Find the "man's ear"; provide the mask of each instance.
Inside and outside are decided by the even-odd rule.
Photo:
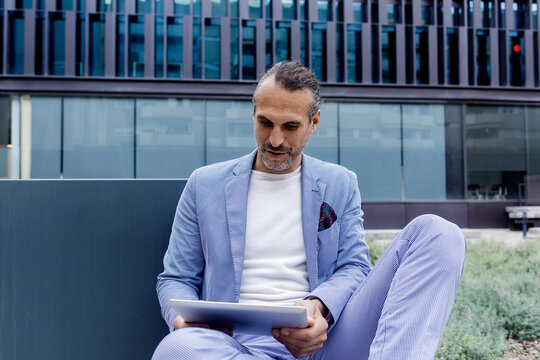
[[[313,117],[310,124],[310,134],[313,134],[316,130],[318,125],[321,112],[320,109],[319,109],[315,115]]]

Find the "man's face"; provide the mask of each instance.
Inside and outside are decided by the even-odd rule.
[[[254,109],[254,130],[258,151],[254,169],[270,173],[289,173],[300,167],[302,151],[306,144],[310,134],[314,132],[318,124],[320,111],[309,122],[308,110],[312,100],[312,95],[309,90],[295,91],[286,90],[275,83],[271,76],[261,84],[256,95],[256,105]]]

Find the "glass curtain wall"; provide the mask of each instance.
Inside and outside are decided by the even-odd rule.
[[[525,175],[540,174],[540,107],[468,105],[354,103],[328,101],[323,104],[321,122],[305,148],[306,154],[331,162],[341,164],[356,172],[364,200],[373,201],[433,200],[458,199],[487,200],[517,199]],[[245,155],[255,148],[252,120],[252,102],[244,100],[83,98],[79,97],[37,97],[30,97],[31,109],[31,146],[30,177],[35,178],[151,178],[188,177],[193,170],[204,165]],[[9,152],[9,113],[13,110],[9,97],[4,97],[0,103],[4,117],[0,117],[0,147],[4,146],[2,156]],[[5,178],[7,166],[2,169]]]

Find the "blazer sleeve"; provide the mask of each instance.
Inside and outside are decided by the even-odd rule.
[[[176,211],[168,247],[163,259],[164,271],[158,277],[156,289],[161,308],[162,315],[168,325],[170,330],[174,330],[172,323],[178,315],[169,303],[169,299],[174,298],[179,299],[198,300],[200,296],[204,266],[204,259],[197,215],[197,184],[195,171],[190,177],[181,195]]]
[[[355,174],[349,171],[349,185],[348,194],[344,209],[340,221],[340,228],[338,244],[338,253],[335,271],[330,277],[311,292],[307,298],[317,297],[325,304],[329,311],[329,318],[327,318],[332,326],[338,320],[341,313],[351,296],[364,280],[370,271],[371,267],[369,263],[368,248],[364,240],[364,234],[361,205],[361,201]]]

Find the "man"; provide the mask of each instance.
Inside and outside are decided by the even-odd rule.
[[[432,359],[455,297],[463,266],[466,245],[461,231],[454,225],[436,216],[428,215],[413,220],[392,243],[375,268],[370,271],[367,247],[363,240],[362,214],[356,176],[341,166],[319,161],[302,153],[309,137],[316,131],[320,118],[319,84],[311,71],[295,61],[275,64],[259,81],[253,97],[254,106],[253,117],[257,150],[242,158],[204,167],[193,172],[182,194],[176,213],[169,246],[164,258],[164,272],[158,276],[157,289],[163,315],[172,332],[156,348],[153,359],[340,359]],[[275,329],[267,337],[233,333],[228,329],[211,329],[211,324],[188,324],[167,304],[170,298],[253,303],[288,303],[307,307],[308,327],[303,329],[286,328]]]

